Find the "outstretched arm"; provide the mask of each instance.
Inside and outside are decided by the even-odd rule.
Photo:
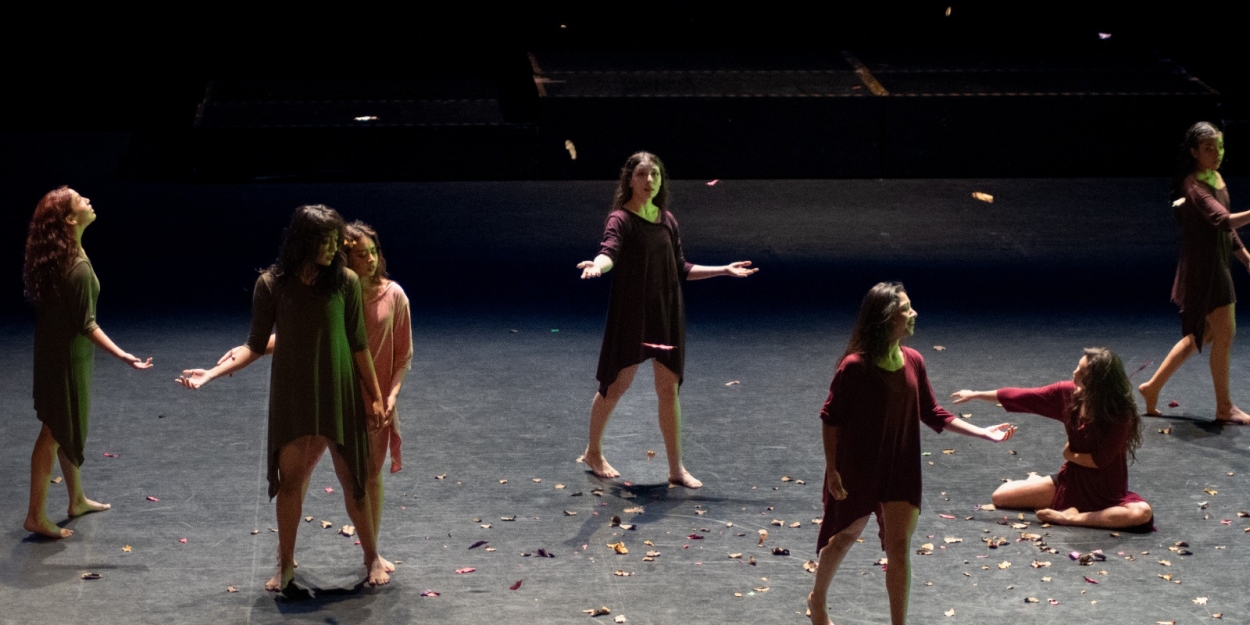
[[[945,429],[959,434],[992,442],[1002,442],[1011,439],[1017,429],[1009,423],[1003,423],[988,427],[979,427],[960,419],[956,419],[946,424]]]
[[[241,353],[230,360],[225,359],[211,370],[197,369],[184,370],[182,376],[176,378],[176,382],[191,390],[198,389],[212,380],[223,375],[231,375],[235,372],[243,369],[261,357],[261,355],[244,346]]]
[[[230,360],[240,358],[244,356],[246,352],[250,351],[246,345],[241,345],[231,349],[222,356],[216,363],[220,365]],[[274,350],[276,337],[276,333],[272,333],[269,338],[263,355],[271,355]]]
[[[961,390],[951,394],[952,403],[959,404],[974,400],[989,401],[998,402],[997,391],[979,391]]]
[[[598,278],[603,274],[609,272],[614,266],[612,259],[603,254],[598,254],[593,261],[583,261],[577,264],[577,268],[582,270],[581,279],[587,279]]]
[[[150,368],[152,365],[152,357],[142,360],[124,351],[119,347],[106,335],[102,329],[97,326],[88,335],[88,339],[94,344],[120,360],[139,370]]]
[[[757,272],[759,268],[751,268],[751,261],[741,261],[719,266],[709,266],[693,265],[690,270],[687,276],[686,280],[698,280],[721,276],[728,276],[740,278],[745,278]]]

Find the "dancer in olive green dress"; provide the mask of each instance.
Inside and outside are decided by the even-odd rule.
[[[110,505],[87,499],[83,493],[80,474],[88,428],[94,349],[97,345],[137,370],[151,368],[151,357],[144,361],[118,348],[96,323],[95,307],[100,287],[91,264],[81,245],[83,232],[97,217],[90,200],[65,186],[47,193],[40,201],[31,220],[26,246],[24,275],[26,296],[36,306],[37,316],[34,355],[34,406],[42,425],[32,453],[30,499],[24,529],[53,538],[68,538],[73,531],[54,524],[46,515],[46,503],[54,457],[58,457],[69,493],[69,517],[110,509]]]
[[[279,537],[279,570],[265,585],[271,591],[287,591],[294,577],[294,546],[304,499],[312,469],[328,447],[343,491],[346,507],[361,540],[370,585],[390,582],[384,561],[378,556],[366,487],[370,454],[369,432],[385,425],[383,403],[365,335],[360,280],[346,267],[338,246],[344,239],[345,224],[336,210],[317,205],[297,208],[288,229],[279,260],[259,277],[254,289],[251,331],[243,353],[208,370],[186,370],[177,382],[193,390],[218,377],[243,369],[264,354],[271,334],[276,334],[271,373],[268,439],[270,497],[276,496]]]

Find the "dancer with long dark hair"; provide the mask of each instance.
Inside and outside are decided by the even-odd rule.
[[[34,353],[34,408],[42,424],[32,452],[30,498],[24,529],[53,538],[67,538],[74,532],[56,525],[47,517],[46,504],[54,458],[58,458],[69,494],[68,516],[72,517],[108,509],[112,506],[85,498],[80,473],[88,430],[94,351],[97,346],[135,369],[150,369],[152,358],[142,360],[120,349],[104,332],[96,321],[96,306],[100,285],[82,245],[83,232],[97,217],[89,199],[64,186],[47,193],[38,203],[31,220],[26,243],[24,273],[25,295],[34,305],[37,313]]]
[[[1126,372],[1118,356],[1104,348],[1086,348],[1070,380],[1036,388],[1004,388],[993,391],[960,390],[951,395],[954,404],[977,400],[999,402],[1007,411],[1031,413],[1063,422],[1068,440],[1062,454],[1065,462],[1055,476],[1032,475],[1024,480],[1009,481],[998,487],[992,495],[993,505],[1003,508],[1035,510],[1039,520],[1046,523],[1106,528],[1150,530],[1153,519],[1151,506],[1138,495],[1128,490],[1127,461],[1141,445],[1141,421]]]
[[[640,363],[652,358],[660,428],[666,447],[669,483],[697,489],[703,484],[685,469],[681,453],[681,412],[678,393],[684,376],[685,322],[681,282],[723,276],[743,278],[757,272],[747,260],[720,266],[699,266],[685,261],[677,222],[668,208],[670,195],[665,167],[656,155],[641,151],[628,158],[621,170],[612,210],[607,219],[599,252],[594,259],[578,263],[582,279],[597,278],[615,268],[608,313],[597,373],[599,388],[592,401],[588,446],[581,458],[596,476],[614,478],[620,475],[603,456],[602,437],[614,407],[631,384]]]
[[[957,418],[937,404],[921,355],[913,349],[900,346],[900,341],[913,334],[917,314],[901,283],[882,283],[875,285],[865,297],[845,353],[840,359],[821,416],[825,456],[824,513],[818,539],[819,564],[808,603],[811,621],[818,625],[831,624],[826,605],[828,589],[842,560],[865,527],[870,514],[876,513],[882,547],[888,558],[886,582],[892,624],[901,625],[906,622],[911,578],[909,542],[917,524],[921,495],[920,423],[938,432],[948,431],[993,442],[1009,440],[1016,429],[1007,423],[980,428]]]
[[[1171,298],[1180,309],[1182,336],[1150,379],[1137,387],[1144,398],[1146,415],[1161,416],[1157,403],[1163,387],[1185,361],[1205,346],[1210,345],[1209,365],[1215,391],[1217,420],[1240,424],[1250,424],[1250,416],[1233,404],[1230,389],[1230,358],[1235,329],[1235,294],[1229,266],[1233,255],[1250,270],[1250,256],[1236,233],[1237,228],[1250,224],[1250,211],[1231,213],[1228,189],[1218,170],[1224,158],[1224,136],[1215,126],[1207,122],[1199,122],[1188,129],[1178,154],[1172,188],[1175,211],[1183,229],[1182,245]]]
[[[265,585],[269,591],[287,591],[294,577],[294,549],[304,496],[314,466],[328,447],[344,496],[345,506],[361,540],[369,584],[388,584],[389,574],[376,549],[376,538],[367,491],[370,455],[369,431],[385,427],[385,407],[368,348],[359,277],[345,266],[339,247],[345,236],[345,224],[337,212],[327,206],[313,205],[297,208],[286,233],[279,259],[258,278],[254,289],[251,331],[245,349],[210,370],[186,370],[177,382],[194,390],[213,380],[245,368],[265,353],[271,334],[275,334],[269,401],[268,460],[269,496],[276,496],[279,537],[278,571]]]

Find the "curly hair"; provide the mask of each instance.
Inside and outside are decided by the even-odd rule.
[[[1129,431],[1127,446],[1127,455],[1135,460],[1135,451],[1142,444],[1141,429],[1141,420],[1133,394],[1133,390],[1120,358],[1113,352],[1105,348],[1085,348],[1086,372],[1078,390],[1073,396],[1072,409],[1080,421],[1088,424],[1100,432],[1107,432],[1119,427],[1127,427]]]
[[[863,300],[858,316],[845,352],[839,360],[839,365],[848,355],[859,354],[870,363],[877,363],[888,355],[893,339],[892,333],[895,317],[900,309],[901,294],[906,292],[901,282],[881,282],[872,287]]]
[[[658,208],[661,214],[668,210],[669,198],[667,170],[658,156],[648,152],[640,151],[630,156],[622,167],[612,206],[613,211],[623,209],[626,203],[632,199],[633,192],[630,183],[634,171],[640,164],[649,163],[659,168],[661,182],[659,190],[653,201]]]
[[[297,279],[302,269],[317,258],[322,242],[328,237],[333,237],[337,241],[343,241],[346,228],[344,221],[337,211],[325,205],[303,205],[294,210],[290,224],[286,230],[278,259],[265,271],[284,283],[293,277]],[[341,246],[329,267],[318,267],[319,272],[315,282],[317,289],[329,291],[341,288],[345,279],[344,266],[345,260]]]
[[[67,272],[78,254],[78,247],[74,227],[66,218],[72,214],[73,203],[76,193],[65,185],[46,193],[38,203],[31,220],[26,241],[23,277],[24,281],[24,295],[29,301],[38,306],[55,298]]]
[[[1222,136],[1221,130],[1210,122],[1200,121],[1191,126],[1186,132],[1183,140],[1178,149],[1173,171],[1171,193],[1172,191],[1172,201],[1184,197],[1183,185],[1186,178],[1193,173],[1197,166],[1197,162],[1192,153],[1192,149],[1197,149],[1204,140]]]
[[[356,220],[346,225],[346,247],[354,250],[355,246],[359,244],[362,238],[367,237],[373,240],[378,258],[377,267],[372,280],[380,283],[384,279],[389,277],[386,268],[386,261],[380,240],[374,228],[362,221]]]

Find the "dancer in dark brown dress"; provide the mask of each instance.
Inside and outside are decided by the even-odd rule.
[[[876,513],[881,544],[889,560],[885,579],[893,625],[906,623],[910,586],[910,539],[915,530],[921,498],[920,422],[939,432],[947,431],[994,442],[1009,440],[1016,429],[1007,423],[981,428],[960,419],[937,405],[921,354],[898,343],[913,333],[917,313],[900,283],[878,283],[865,296],[846,351],[841,358],[821,414],[826,467],[823,494],[824,514],[818,539],[819,564],[808,600],[809,617],[815,625],[831,625],[826,604],[828,589],[843,558],[865,528],[870,514]]]
[[[151,368],[151,358],[142,360],[118,348],[96,323],[96,303],[100,286],[81,244],[83,232],[97,217],[89,199],[65,186],[47,193],[40,201],[31,220],[26,246],[24,276],[26,297],[35,305],[37,314],[34,356],[34,407],[42,425],[32,453],[30,499],[24,529],[53,538],[68,538],[73,531],[56,525],[46,515],[46,503],[54,457],[59,460],[69,494],[68,516],[72,517],[109,509],[110,505],[85,498],[80,475],[88,426],[94,351],[97,346],[136,369]]]
[[[294,547],[304,497],[313,468],[328,447],[349,515],[355,526],[364,552],[369,584],[389,583],[385,562],[378,555],[366,487],[370,455],[369,432],[385,426],[385,409],[368,348],[362,305],[362,289],[356,274],[346,268],[338,247],[345,237],[345,224],[337,212],[325,206],[315,205],[297,208],[288,229],[279,258],[255,283],[251,328],[245,351],[209,370],[186,370],[177,382],[194,390],[214,379],[245,368],[265,353],[271,334],[275,335],[269,400],[269,496],[277,496],[277,518],[279,533],[279,569],[266,584],[268,591],[288,591],[294,576]]]
[[[598,256],[578,264],[583,279],[597,278],[615,268],[607,320],[597,373],[599,388],[592,402],[588,447],[581,458],[596,476],[614,478],[620,475],[604,458],[601,445],[604,431],[615,405],[629,387],[640,363],[652,358],[659,409],[659,423],[666,447],[670,483],[696,489],[703,484],[684,468],[681,453],[679,388],[684,374],[685,336],[681,282],[721,276],[744,278],[758,271],[747,260],[720,266],[701,266],[685,262],[677,222],[668,209],[669,194],[664,165],[654,154],[641,151],[629,157],[621,171],[612,211],[607,220]]]
[[[1173,205],[1184,232],[1171,300],[1179,306],[1183,338],[1175,344],[1153,376],[1137,388],[1144,398],[1146,415],[1161,416],[1157,403],[1164,385],[1186,360],[1205,346],[1210,345],[1209,363],[1216,397],[1216,420],[1250,425],[1250,416],[1233,404],[1230,391],[1230,358],[1235,329],[1235,296],[1229,265],[1231,255],[1250,268],[1250,257],[1236,233],[1237,228],[1250,224],[1250,210],[1231,214],[1228,190],[1218,170],[1224,155],[1223,134],[1209,122],[1200,122],[1189,128],[1179,153],[1176,174],[1173,180]]]
[[[1040,521],[1055,524],[1148,531],[1152,528],[1153,516],[1151,506],[1137,494],[1128,490],[1127,462],[1141,443],[1141,419],[1132,395],[1132,388],[1119,357],[1105,348],[1087,348],[1073,373],[1072,379],[1037,388],[1002,388],[995,391],[959,390],[950,396],[955,404],[976,400],[999,402],[1007,411],[1032,413],[1062,422],[1068,436],[1062,455],[1065,461],[1055,476],[1031,474],[1027,479],[1009,481],[999,486],[992,495],[993,505],[1003,508],[1035,510]]]

